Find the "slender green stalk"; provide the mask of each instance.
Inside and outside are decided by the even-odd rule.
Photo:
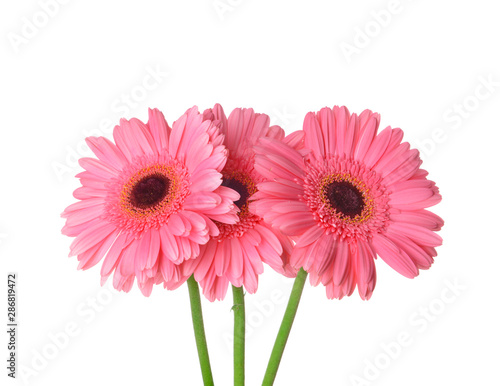
[[[307,276],[307,272],[302,269],[300,269],[295,280],[284,316],[275,342],[263,381],[262,386],[269,386],[273,385],[275,380],[282,356],[294,321]]]
[[[232,309],[234,313],[234,386],[244,386],[245,382],[245,309],[243,288],[232,286],[233,296],[233,307]]]
[[[204,327],[199,287],[193,276],[192,276],[187,280],[188,285],[190,300],[194,332],[203,380],[205,386],[213,386],[214,384],[210,363]]]

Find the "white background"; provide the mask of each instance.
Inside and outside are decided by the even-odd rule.
[[[432,268],[410,281],[377,260],[378,284],[372,299],[363,303],[357,294],[340,301],[326,300],[324,288],[307,285],[275,385],[491,385],[499,383],[498,242],[499,195],[498,184],[500,65],[498,9],[492,0],[472,1],[317,1],[214,0],[194,1],[71,1],[44,9],[49,0],[2,2],[0,9],[2,40],[0,46],[0,208],[0,298],[5,299],[7,271],[18,272],[19,313],[18,356],[27,382],[9,380],[3,359],[0,384],[61,385],[200,385],[201,381],[185,285],[172,293],[156,286],[150,298],[144,298],[136,287],[128,295],[99,287],[99,266],[84,272],[78,271],[76,258],[67,259],[71,239],[60,235],[62,210],[73,201],[72,192],[77,186],[75,159],[86,154],[81,142],[89,134],[111,134],[109,129],[122,116],[147,119],[147,107],[160,107],[170,123],[195,103],[203,110],[219,101],[228,111],[236,107],[251,107],[268,114],[288,131],[301,128],[303,116],[309,111],[341,103],[358,113],[367,107],[382,114],[382,126],[402,127],[409,142],[422,151],[425,167],[441,189],[444,201],[433,210],[445,219],[444,243]],[[260,384],[292,283],[269,270],[261,278],[258,294],[246,297],[249,334],[247,341],[247,385]],[[203,302],[210,353],[216,385],[232,384],[232,352],[228,338],[232,331],[231,295],[223,303]],[[6,333],[1,333],[0,358],[6,358]],[[6,301],[0,302],[0,321],[6,319]],[[400,334],[406,334],[405,347],[398,348]],[[68,326],[76,337],[62,338]],[[393,359],[383,351],[387,345],[393,348]],[[59,337],[59,349],[51,343],[53,336]],[[453,283],[455,294],[447,289]]]

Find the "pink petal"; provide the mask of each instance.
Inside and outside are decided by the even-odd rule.
[[[390,240],[386,237],[381,235],[376,235],[373,239],[373,245],[378,255],[390,266],[405,277],[412,278],[418,275],[418,270],[410,257]]]

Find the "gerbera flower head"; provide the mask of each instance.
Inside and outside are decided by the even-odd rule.
[[[159,109],[149,110],[149,120],[146,124],[135,118],[128,120],[122,119],[113,131],[114,143],[103,137],[90,137],[85,140],[98,158],[81,158],[78,163],[86,170],[77,175],[83,185],[74,191],[74,197],[81,201],[69,206],[61,216],[66,218],[66,223],[62,233],[75,238],[71,246],[70,256],[77,256],[80,269],[87,269],[95,265],[105,256],[101,271],[102,283],[114,272],[113,285],[119,290],[129,291],[136,277],[140,290],[149,297],[153,284],[163,282],[166,288],[174,289],[184,282],[190,274],[181,270],[179,266],[182,262],[199,256],[200,244],[206,243],[210,237],[220,234],[215,222],[237,222],[236,208],[233,203],[234,191],[220,186],[223,179],[221,173],[227,159],[227,150],[222,143],[223,139],[216,126],[210,121],[204,121],[202,116],[194,106],[178,119],[171,129]]]
[[[244,286],[249,293],[254,293],[258,286],[258,275],[264,271],[264,262],[278,272],[293,278],[297,272],[288,263],[292,248],[291,240],[264,222],[262,217],[250,212],[248,208],[252,197],[257,191],[257,184],[263,179],[254,168],[255,155],[253,147],[260,138],[273,138],[279,141],[285,141],[285,133],[279,126],[271,126],[268,115],[255,113],[252,109],[234,109],[227,119],[221,106],[217,103],[213,109],[209,109],[204,112],[204,119],[213,122],[224,136],[224,143],[228,150],[228,160],[222,172],[223,179],[222,186],[235,191],[234,202],[238,209],[238,221],[234,223],[215,222],[219,231],[217,235],[212,235],[209,242],[200,247],[200,257],[182,264],[188,272],[194,270],[194,277],[200,284],[206,297],[211,301],[224,299],[229,283],[237,287]],[[287,141],[293,145],[301,141],[301,134],[290,137]]]
[[[411,149],[408,143],[402,142],[403,130],[389,127],[378,133],[380,115],[367,110],[358,115],[349,113],[346,107],[331,108],[324,108],[317,113],[307,113],[304,122],[306,156],[282,142],[264,139],[257,148],[256,168],[268,180],[258,184],[259,191],[250,206],[251,211],[261,216],[272,225],[297,241],[290,262],[294,268],[303,268],[309,273],[312,285],[325,284],[328,298],[340,298],[351,295],[357,285],[361,298],[369,300],[375,287],[376,275],[374,260],[378,255],[396,271],[409,278],[417,276],[420,269],[428,269],[436,255],[435,247],[443,242],[435,232],[444,224],[441,218],[425,209],[440,202],[441,197],[435,183],[426,178],[427,172],[419,167],[422,162],[416,149]]]

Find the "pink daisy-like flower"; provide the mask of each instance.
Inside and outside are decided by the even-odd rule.
[[[211,301],[224,299],[229,283],[237,287],[244,286],[247,292],[254,294],[258,286],[258,275],[264,271],[264,262],[280,273],[293,277],[297,272],[287,264],[293,247],[291,240],[272,228],[259,217],[248,210],[249,198],[257,192],[257,185],[263,178],[254,170],[254,152],[253,147],[260,138],[274,138],[278,141],[284,141],[284,131],[278,126],[270,126],[270,120],[267,115],[254,113],[253,109],[234,109],[227,119],[221,106],[217,103],[213,109],[206,110],[203,115],[206,120],[213,121],[224,135],[224,143],[228,150],[228,160],[222,172],[223,178],[222,186],[235,190],[240,196],[235,202],[239,210],[237,223],[233,224],[216,222],[219,233],[211,237],[210,241],[201,247],[199,258],[188,261],[183,265],[187,272],[194,271],[194,277],[200,284],[206,297]],[[294,147],[302,140],[302,134],[288,136],[286,141]]]
[[[146,124],[134,118],[129,121],[122,119],[112,134],[117,145],[103,137],[90,137],[85,140],[98,158],[82,158],[79,162],[85,171],[77,175],[83,186],[75,190],[74,197],[81,201],[69,206],[61,215],[67,219],[62,232],[67,236],[76,237],[71,246],[70,256],[77,256],[80,269],[87,269],[95,265],[105,256],[101,270],[102,285],[114,270],[113,283],[116,289],[129,292],[136,277],[139,287],[145,296],[150,296],[153,284],[163,283],[166,288],[173,289],[182,284],[189,276],[183,273],[180,264],[198,256],[201,245],[220,233],[216,223],[235,223],[238,219],[233,201],[238,197],[233,190],[221,186],[222,178],[221,172],[227,160],[227,152],[217,128],[211,121],[206,121],[194,106],[169,127],[162,113],[157,109],[149,110],[149,120]]]
[[[281,142],[265,138],[257,149],[256,168],[268,181],[261,183],[249,209],[297,241],[290,262],[296,268],[302,268],[310,273],[311,285],[325,284],[328,298],[340,298],[351,295],[356,286],[362,299],[370,299],[376,283],[375,258],[379,256],[396,271],[409,278],[417,276],[420,269],[429,269],[436,254],[435,247],[441,245],[442,239],[436,233],[443,225],[442,218],[424,209],[439,203],[441,198],[435,183],[426,178],[427,172],[420,168],[421,162],[418,151],[402,140],[403,130],[388,127],[377,134],[380,116],[366,109],[360,115],[350,114],[346,107],[324,108],[317,113],[308,113],[304,120],[305,147],[310,153],[304,157],[297,151]]]

